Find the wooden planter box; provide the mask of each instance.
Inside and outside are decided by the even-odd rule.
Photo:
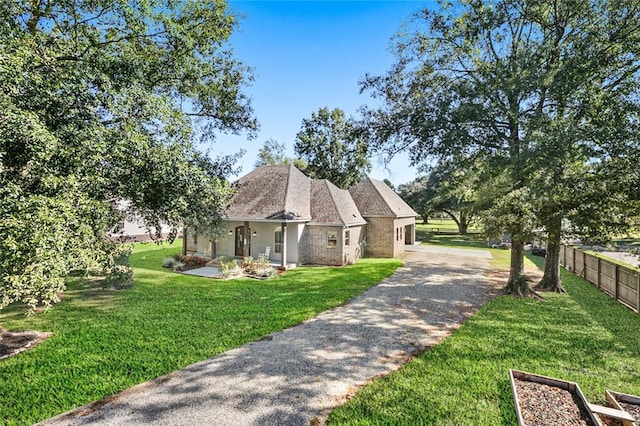
[[[625,412],[629,414],[629,418],[624,419],[620,419],[624,426],[640,426],[640,417],[637,413],[640,409],[640,397],[632,395],[624,394],[608,390],[605,393],[608,403],[614,408]],[[626,410],[625,405],[631,405],[637,407],[636,413],[629,412],[628,407]]]
[[[535,417],[537,424],[562,424],[567,422],[563,420],[555,417],[545,417],[548,415],[560,417],[562,416],[563,411],[555,401],[551,401],[551,396],[547,387],[556,388],[558,394],[563,396],[565,401],[574,408],[571,412],[575,413],[575,407],[579,410],[580,414],[573,414],[578,416],[589,424],[596,426],[602,426],[601,420],[591,411],[590,405],[586,400],[577,383],[562,380],[514,370],[510,370],[510,379],[519,426],[528,426],[533,423],[526,420]],[[518,391],[518,382],[527,382],[539,384],[541,388],[539,392],[546,392],[549,398],[542,398],[536,395],[530,396],[525,395]],[[568,398],[569,395],[561,391],[565,391],[573,398]],[[525,399],[531,399],[534,401],[525,401]]]

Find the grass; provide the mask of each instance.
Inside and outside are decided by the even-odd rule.
[[[563,270],[562,279],[567,290],[567,294],[544,294],[546,301],[524,300],[508,296],[499,296],[488,303],[443,342],[414,359],[403,368],[366,386],[346,404],[334,410],[329,419],[329,424],[380,425],[408,424],[437,425],[512,425],[517,423],[507,371],[512,368],[578,382],[590,402],[604,404],[604,390],[609,389],[640,395],[640,315],[636,314],[576,276]],[[544,260],[531,255],[529,261],[542,267]]]
[[[422,220],[417,220],[416,225],[417,229],[421,229],[428,232],[445,233],[458,233],[458,227],[455,222],[451,219],[436,219],[430,218],[427,224],[424,224]],[[472,224],[468,230],[471,233],[478,233],[479,229]]]
[[[221,281],[177,274],[161,268],[162,257],[179,252],[180,241],[168,248],[161,248],[152,244],[137,245],[131,258],[136,282],[133,288],[126,290],[107,290],[82,277],[70,278],[63,300],[50,312],[30,317],[25,317],[23,307],[12,306],[0,312],[0,322],[7,330],[35,330],[52,332],[53,336],[35,348],[0,362],[0,424],[31,424],[215,355],[291,326],[347,301],[392,273],[402,262],[392,259],[363,259],[355,265],[341,268],[320,267],[295,269],[278,278],[266,281],[243,279]]]

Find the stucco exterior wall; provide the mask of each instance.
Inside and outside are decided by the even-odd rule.
[[[275,253],[275,230],[282,225],[276,222],[249,222],[249,232],[246,238],[250,245],[249,255],[256,258],[266,251],[267,246],[271,247],[269,257],[271,261],[281,261],[281,253]],[[223,235],[219,236],[216,243],[215,252],[216,256],[224,256],[235,257],[235,234],[237,226],[244,226],[244,222],[235,221],[225,223]],[[287,226],[287,263],[298,263],[299,241],[305,224],[289,223]],[[192,234],[187,240],[187,253],[199,253],[208,256],[213,256],[213,252],[211,248],[210,238],[201,234],[197,236],[195,243]]]

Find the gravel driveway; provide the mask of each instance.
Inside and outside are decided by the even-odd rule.
[[[496,293],[486,276],[490,261],[478,255],[456,256],[427,251],[405,253],[405,265],[389,278],[342,306],[326,312],[302,324],[143,384],[49,420],[45,424],[99,424],[120,425],[143,424],[165,425],[194,424],[238,425],[305,425],[322,423],[333,408],[374,377],[390,373],[403,365],[415,354],[441,341],[466,318]]]

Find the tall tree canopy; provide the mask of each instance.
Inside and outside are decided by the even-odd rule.
[[[257,160],[254,166],[258,167],[268,165],[278,165],[293,164],[300,170],[305,170],[307,166],[304,161],[296,158],[291,158],[286,156],[286,148],[284,144],[273,139],[269,139],[264,142],[263,146],[259,151]]]
[[[403,200],[416,212],[421,216],[424,224],[428,223],[429,216],[433,211],[429,203],[427,187],[428,176],[422,175],[407,183],[399,185],[397,191]]]
[[[466,235],[469,227],[477,217],[479,207],[477,192],[483,175],[471,163],[460,164],[450,161],[440,163],[433,168],[427,179],[424,196],[431,211],[442,211],[456,223],[460,235]]]
[[[620,190],[619,175],[606,173],[607,167],[623,168],[637,160],[630,158],[635,150],[626,149],[638,145],[638,52],[640,48],[640,1],[634,0],[621,2],[601,0],[578,1],[502,0],[489,3],[479,0],[463,0],[456,2],[442,2],[439,11],[424,10],[416,16],[415,27],[396,39],[398,62],[386,76],[366,78],[363,88],[382,98],[384,106],[367,114],[377,147],[388,151],[409,150],[416,164],[435,157],[445,159],[460,158],[483,162],[488,170],[494,171],[493,212],[506,231],[512,235],[511,270],[506,290],[523,295],[530,291],[523,273],[523,245],[540,218],[552,238],[559,220],[581,210],[572,208],[567,195],[597,204],[598,184],[584,190],[584,183],[600,181],[611,190]]]
[[[322,179],[327,179],[339,187],[345,189],[359,182],[371,169],[369,158],[368,142],[361,128],[352,119],[347,119],[344,112],[337,108],[333,110],[324,107],[313,113],[310,119],[303,119],[301,129],[296,137],[295,150],[298,157],[308,164],[305,171],[311,178]]]
[[[105,240],[106,230],[119,221],[120,213],[114,208],[119,199],[129,199],[131,208],[152,225],[162,220],[176,226],[181,222],[207,229],[215,227],[229,191],[223,177],[232,170],[234,157],[212,158],[197,148],[198,141],[211,142],[219,131],[254,133],[257,125],[249,102],[240,89],[252,80],[250,70],[234,59],[226,41],[237,24],[222,0],[153,0],[137,2],[126,0],[36,0],[0,1],[0,223],[0,308],[19,299],[33,308],[39,303],[49,306],[64,287],[64,275],[75,268],[112,272],[116,269],[117,247]]]

